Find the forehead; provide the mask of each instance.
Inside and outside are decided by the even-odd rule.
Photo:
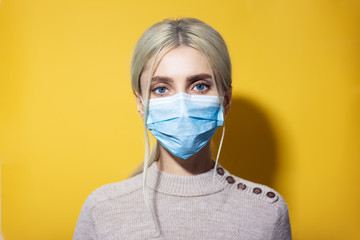
[[[199,73],[207,73],[211,74],[211,70],[204,56],[200,52],[195,49],[191,47],[186,46],[183,46],[173,49],[172,49],[163,56],[158,65],[154,74],[154,76],[160,75],[164,75],[172,77],[178,77],[196,74]],[[147,63],[144,69],[143,74],[147,75],[150,71],[150,69],[154,56],[147,62]]]

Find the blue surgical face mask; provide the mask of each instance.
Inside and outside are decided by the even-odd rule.
[[[182,92],[169,97],[163,97],[149,100],[148,115],[146,120],[146,124],[148,128],[159,142],[165,148],[171,153],[179,158],[186,159],[195,154],[206,145],[215,133],[218,127],[223,125],[223,108],[217,96],[191,95]],[[225,99],[221,96],[221,100]]]

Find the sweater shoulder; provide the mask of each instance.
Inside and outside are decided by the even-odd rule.
[[[124,180],[112,183],[109,183],[101,186],[92,191],[88,196],[86,200],[86,204],[88,208],[92,208],[98,204],[104,201],[106,201],[129,194],[141,188],[142,186],[142,180],[141,173],[137,175],[132,177]]]
[[[234,175],[228,175],[233,177],[235,181],[233,184],[229,184],[229,191],[233,191],[236,193],[233,195],[237,200],[237,205],[242,212],[244,208],[244,201],[238,201],[239,198],[244,199],[251,213],[255,215],[260,216],[259,221],[264,221],[266,220],[272,222],[273,226],[272,236],[271,239],[292,239],[290,222],[289,215],[288,206],[285,200],[281,194],[273,188],[266,185],[247,180]]]
[[[217,171],[223,174],[223,178],[227,181],[225,181],[230,191],[234,191],[236,196],[238,197],[251,199],[255,201],[258,201],[270,204],[273,204],[284,207],[288,207],[282,195],[277,191],[269,186],[245,179],[233,174],[225,168],[219,164]]]
[[[232,187],[231,187],[233,191],[237,191],[236,192],[243,197],[249,198],[251,199],[270,204],[281,205],[285,205],[286,207],[286,203],[283,197],[278,191],[273,188],[263,184],[258,183],[239,177],[238,176],[229,174],[229,175],[233,177],[235,181]]]
[[[238,177],[239,176],[233,176],[236,180],[237,184],[236,186],[236,190],[240,192],[240,194],[246,195],[247,196],[269,204],[283,205],[283,204],[287,205],[282,195],[276,190],[275,189],[263,184],[258,183]]]

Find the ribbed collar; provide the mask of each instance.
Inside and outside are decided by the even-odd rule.
[[[224,171],[223,175],[218,174],[216,170],[214,185],[213,180],[214,168],[206,172],[200,174],[188,176],[182,175],[178,175],[170,174],[166,172],[160,170],[154,161],[147,169],[146,185],[150,188],[156,191],[166,194],[180,196],[194,196],[207,195],[221,191],[225,188],[227,184],[226,177],[230,175],[227,170],[222,167],[218,162],[217,168],[221,167]]]

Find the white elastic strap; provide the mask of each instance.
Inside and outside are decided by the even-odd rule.
[[[220,153],[224,137],[225,129],[225,121],[223,124],[223,128],[221,140],[220,142],[218,151],[216,161],[214,168],[213,181],[213,185],[215,182],[215,177],[217,166]]]

